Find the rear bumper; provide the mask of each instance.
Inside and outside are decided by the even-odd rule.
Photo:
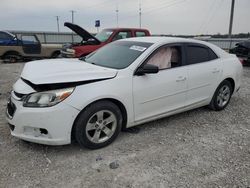
[[[7,120],[10,125],[11,135],[24,140],[36,143],[50,145],[63,145],[71,143],[71,132],[74,121],[77,116],[79,111],[72,107],[62,102],[52,107],[42,108],[31,108],[23,107],[22,102],[15,100],[12,96],[11,101],[16,107],[15,111],[11,117],[7,111]]]

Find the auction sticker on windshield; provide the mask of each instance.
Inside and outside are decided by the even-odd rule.
[[[138,46],[134,45],[129,48],[130,49],[142,52],[146,50],[146,47]]]

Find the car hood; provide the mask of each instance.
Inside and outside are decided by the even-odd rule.
[[[85,30],[81,27],[75,24],[69,23],[70,22],[65,22],[64,25],[65,26],[67,27],[83,38],[84,41],[90,41],[98,45],[98,44],[102,44],[101,43],[97,38],[92,35],[87,31]]]
[[[114,69],[107,68],[90,64],[78,59],[57,59],[53,60],[43,60],[30,62],[25,65],[21,75],[22,79],[30,83],[35,85],[54,84],[67,83],[82,82],[107,79],[115,77],[118,71]]]

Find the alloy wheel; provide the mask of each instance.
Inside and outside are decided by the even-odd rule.
[[[217,96],[217,103],[219,107],[223,107],[229,102],[231,93],[230,89],[228,85],[223,85],[220,89]]]
[[[89,118],[89,119],[86,126],[86,133],[87,137],[91,142],[96,143],[102,143],[106,141],[111,138],[114,133],[115,133],[117,125],[117,121],[116,117],[114,113],[108,110],[102,110],[97,112]]]

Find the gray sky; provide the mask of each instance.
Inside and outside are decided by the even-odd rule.
[[[1,0],[0,13],[0,30],[16,30],[39,31],[57,31],[56,16],[60,16],[60,31],[70,31],[62,25],[66,21],[71,21],[71,15],[70,10],[75,10],[75,23],[81,26],[91,32],[95,32],[94,23],[96,19],[101,19],[101,29],[109,27],[116,27],[116,7],[118,4],[119,14],[119,27],[139,27],[139,17],[138,13],[140,0],[64,0]],[[230,13],[231,0],[150,0],[141,0],[142,14],[142,27],[147,28],[154,34],[202,34],[227,33],[228,29]],[[246,32],[250,32],[250,0],[236,0],[233,33]]]

